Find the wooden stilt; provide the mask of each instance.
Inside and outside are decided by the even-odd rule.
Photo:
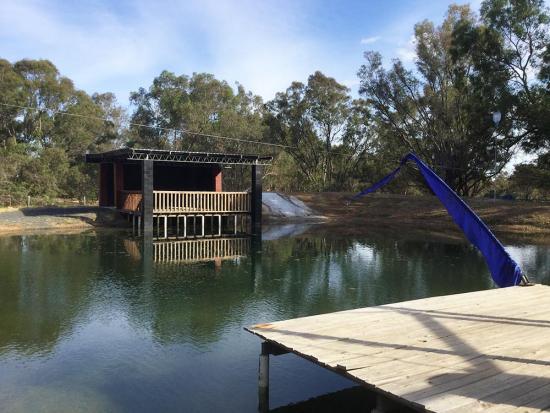
[[[269,353],[266,348],[263,344],[261,353],[259,357],[258,396],[258,408],[259,412],[263,413],[269,411]]]
[[[166,214],[164,217],[164,238],[167,238],[168,236],[168,217]]]
[[[395,411],[399,411],[399,405],[394,402],[386,397],[379,394],[376,397],[376,404],[375,408],[371,410],[371,413],[387,413]]]

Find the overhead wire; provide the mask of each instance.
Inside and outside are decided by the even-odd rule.
[[[257,141],[246,139],[230,137],[222,135],[204,133],[200,132],[195,132],[187,129],[179,128],[171,128],[149,125],[130,121],[125,123],[130,126],[153,129],[176,133],[177,132],[190,135],[216,139],[233,141],[238,142],[275,147],[288,148],[296,148],[292,146],[274,143]],[[107,122],[113,121],[107,117],[70,113],[69,112],[52,109],[48,109],[48,111],[56,115],[70,116],[88,119],[99,120]],[[0,102],[0,106],[31,110],[39,112],[43,109],[35,107]]]
[[[222,135],[204,133],[200,132],[195,132],[187,129],[179,128],[171,128],[149,125],[130,121],[125,123],[130,126],[152,129],[175,133],[181,133],[196,136],[244,143],[289,149],[299,149],[295,146],[274,143],[257,141],[246,139],[230,137]],[[87,119],[100,120],[106,122],[112,122],[112,119],[105,117],[72,113],[53,109],[47,109],[50,113]],[[44,110],[36,107],[12,104],[3,102],[0,102],[0,106],[29,110],[33,110],[39,112]],[[466,168],[452,167],[441,165],[433,165],[433,167],[449,170],[464,170],[476,169],[483,170],[483,168]],[[338,150],[331,151],[331,155],[344,156],[348,156],[352,157],[358,155],[345,153]]]

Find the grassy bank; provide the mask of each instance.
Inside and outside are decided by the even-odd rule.
[[[374,229],[383,229],[389,232],[397,232],[405,230],[411,232],[426,232],[435,236],[462,237],[460,230],[454,223],[436,197],[430,196],[419,197],[385,194],[372,194],[346,205],[352,194],[342,193],[303,193],[294,195],[328,219],[324,227],[342,234],[358,235],[364,234]],[[465,199],[470,206],[501,239],[508,240],[543,243],[550,242],[550,203],[542,203],[481,199]]]

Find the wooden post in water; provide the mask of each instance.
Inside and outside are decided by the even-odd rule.
[[[259,377],[258,398],[258,409],[260,413],[265,413],[269,411],[269,351],[267,343],[263,342],[261,348],[261,353],[259,357]]]
[[[154,204],[153,181],[153,161],[149,159],[142,160],[142,208],[143,230],[143,234],[153,234],[153,214]]]
[[[371,413],[388,413],[392,412],[399,411],[399,405],[395,402],[380,394],[377,394],[376,399],[376,404],[375,408],[371,410]]]

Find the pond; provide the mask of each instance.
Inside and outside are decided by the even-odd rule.
[[[494,288],[484,261],[471,246],[461,242],[375,233],[353,238],[316,231],[314,235],[295,234],[284,228],[267,232],[261,245],[252,245],[246,256],[194,263],[151,262],[141,258],[128,233],[119,231],[95,231],[73,235],[37,235],[0,237],[0,410],[12,412],[46,411],[57,412],[99,411],[122,412],[158,411],[213,412],[255,412],[257,408],[257,372],[260,341],[242,328],[258,323],[432,296]],[[271,407],[275,408],[354,386],[348,380],[289,354],[271,358]],[[508,249],[530,275],[545,275],[535,281],[548,283],[549,246],[509,245]]]

